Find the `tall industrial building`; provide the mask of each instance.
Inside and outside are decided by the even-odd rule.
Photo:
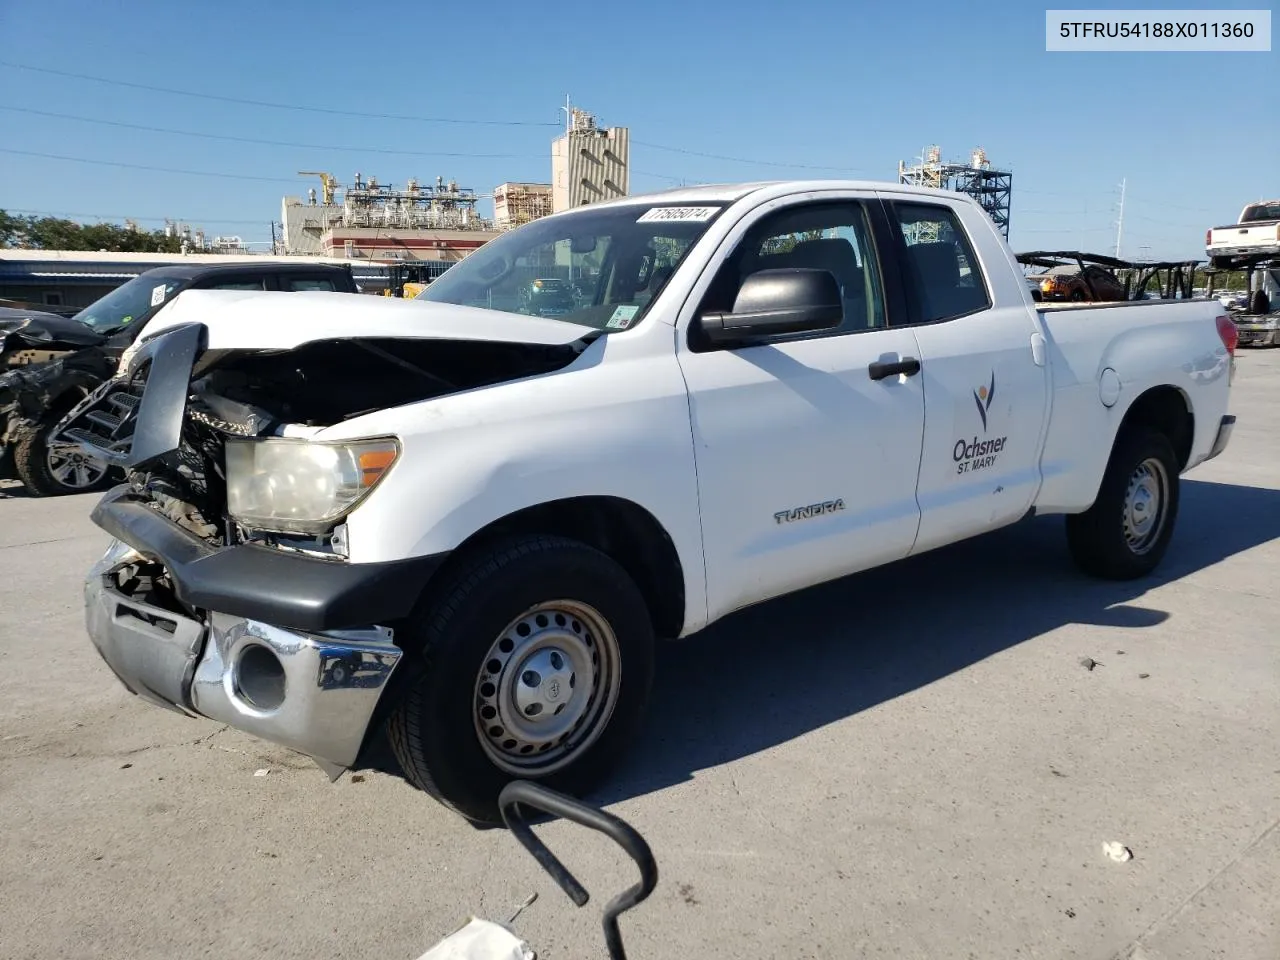
[[[629,191],[629,128],[598,128],[593,116],[579,109],[570,107],[566,133],[552,143],[552,212],[559,212],[586,204],[627,195]]]
[[[968,164],[942,161],[940,146],[927,147],[918,164],[908,166],[903,162],[899,162],[899,183],[949,190],[966,194],[976,199],[1003,233],[1008,239],[1011,202],[1011,172],[993,169],[983,149],[979,147],[972,151]]]

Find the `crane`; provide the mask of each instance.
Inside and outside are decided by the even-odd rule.
[[[299,171],[298,176],[316,176],[320,178],[322,185],[322,201],[324,205],[332,205],[334,201],[335,193],[338,183],[335,177],[330,173],[314,171]]]

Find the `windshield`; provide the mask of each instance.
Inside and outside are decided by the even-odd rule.
[[[75,315],[75,319],[86,324],[100,334],[109,334],[122,329],[147,312],[165,302],[186,282],[186,278],[166,275],[147,273],[139,276],[127,282],[85,308]]]
[[[611,332],[626,329],[638,322],[689,249],[724,209],[724,203],[694,206],[636,205],[580,211],[533,222],[495,239],[444,272],[415,299],[554,318]]]

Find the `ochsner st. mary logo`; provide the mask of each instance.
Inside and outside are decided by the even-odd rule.
[[[981,386],[975,390],[973,394],[982,422],[984,433],[987,431],[988,425],[987,415],[994,395],[994,370],[992,372],[989,386]]]
[[[992,465],[1000,454],[1007,438],[1003,436],[997,438],[981,440],[975,436],[971,440],[959,439],[953,450],[953,459],[957,465],[957,475],[983,469]],[[988,432],[989,423],[988,416],[994,396],[994,370],[987,385],[979,387],[972,392],[981,419],[984,435]]]

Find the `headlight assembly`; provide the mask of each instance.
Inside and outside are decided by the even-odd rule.
[[[251,528],[284,533],[320,534],[349,512],[377,483],[399,456],[398,441],[386,438],[348,442],[322,442],[295,439],[267,438],[263,439],[231,439],[226,442],[226,477],[228,513],[238,522]]]

